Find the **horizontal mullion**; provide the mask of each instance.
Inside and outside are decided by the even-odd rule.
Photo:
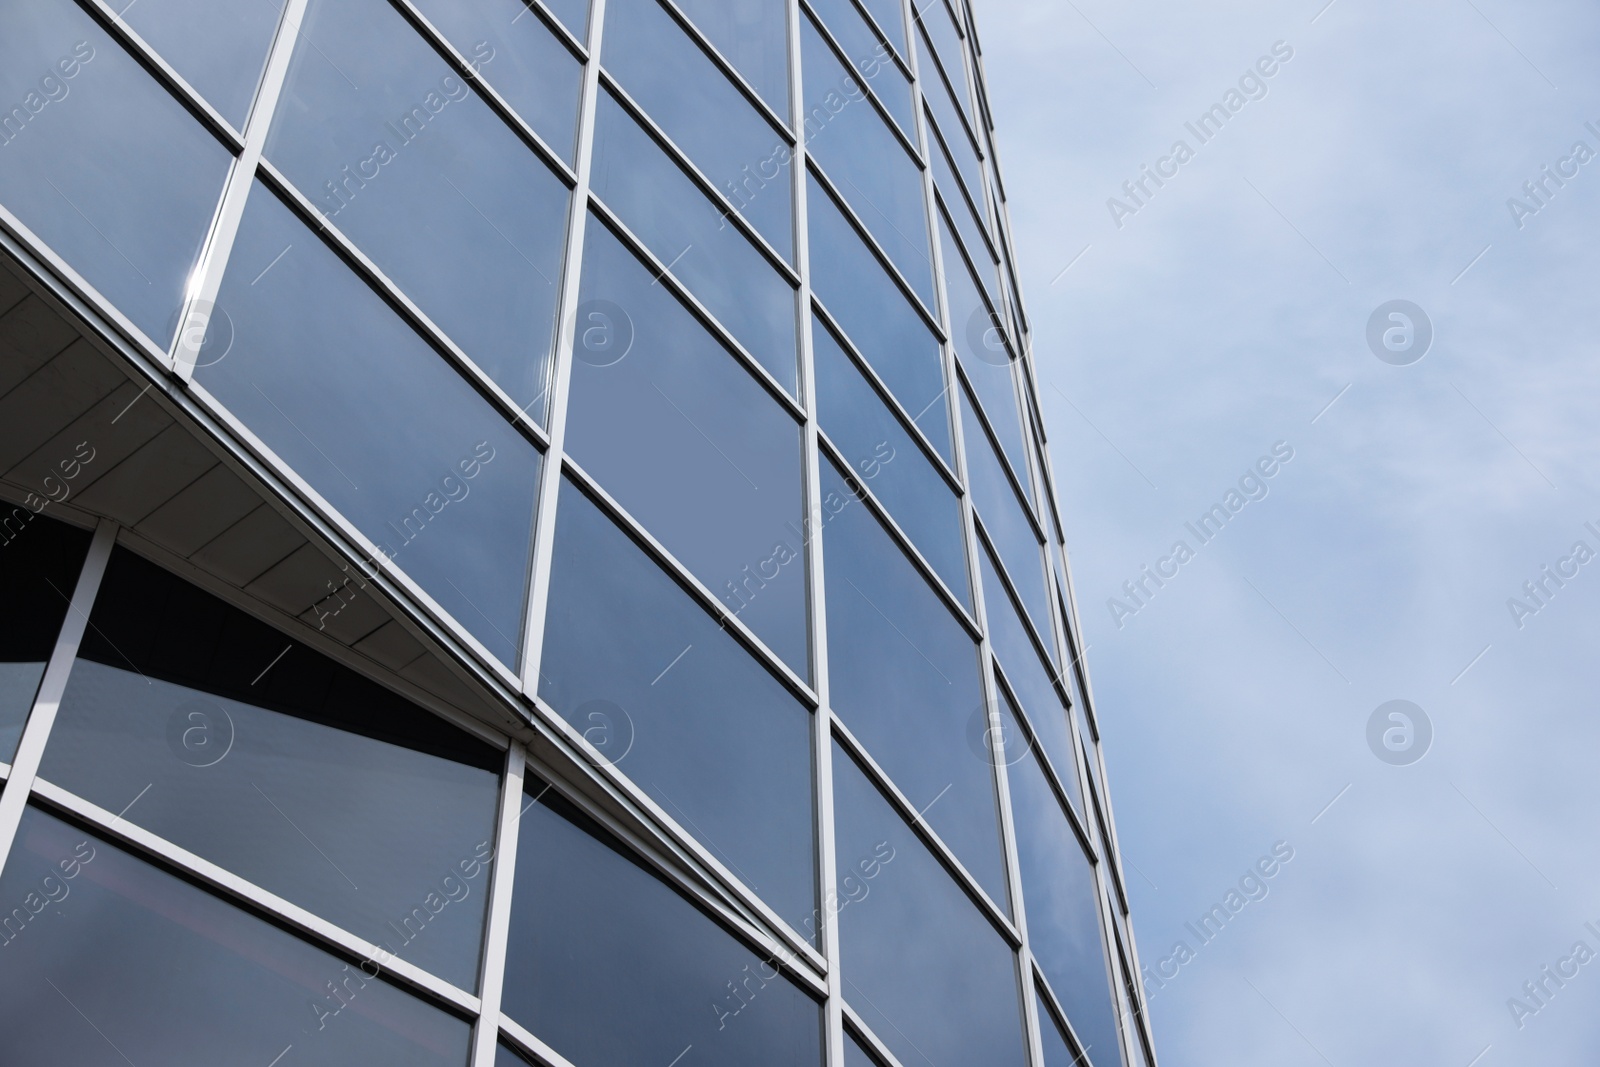
[[[1074,1046],[1080,1051],[1080,1058],[1086,1054],[1081,1051],[1086,1047],[1073,1026],[1071,1019],[1040,969],[1030,950],[1030,962],[1028,968],[1032,973],[1034,991],[1047,1002],[1047,1011],[1064,1025]],[[1041,1018],[1040,1023],[1041,1027],[1052,1021]],[[1117,1060],[1120,1061],[1120,1049]]]
[[[847,1025],[847,1034],[866,1048],[874,1059],[880,1061],[887,1067],[903,1067],[901,1061],[887,1048],[848,1000],[849,992],[846,988],[841,1006]]]
[[[572,1063],[527,1029],[518,1023],[502,1010],[498,1024],[498,1030],[501,1037],[509,1039],[511,1044],[523,1055],[531,1059],[540,1067],[576,1067]]]
[[[480,998],[394,955],[307,910],[215,864],[52,783],[35,778],[32,796],[88,825],[143,858],[155,857],[162,865],[183,872],[220,897],[288,927],[305,940],[346,957],[378,963],[379,953],[391,957],[379,965],[396,983],[440,1005],[470,1017],[479,1013]]]

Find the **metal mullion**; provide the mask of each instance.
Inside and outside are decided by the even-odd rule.
[[[644,260],[656,281],[681,302],[703,328],[734,357],[739,364],[762,384],[771,395],[797,420],[803,418],[803,409],[785,387],[728,329],[641,239],[629,229],[617,213],[591,192],[589,198],[591,209],[635,257]]]
[[[881,101],[868,80],[858,77],[854,63],[820,17],[807,5],[804,10],[812,25],[836,59],[856,81],[866,97],[903,147],[921,167],[926,165],[915,144]],[[809,112],[802,110],[802,116],[808,116]],[[800,128],[805,128],[803,119]]]
[[[810,312],[822,319],[833,339],[846,354],[896,420],[923,452],[953,492],[959,495],[964,490],[950,463],[930,442],[924,432],[865,356],[848,336],[832,314],[813,293],[810,298]]]
[[[586,63],[593,57],[589,46],[569,29],[564,24],[548,5],[545,0],[517,0],[526,8],[534,12],[546,25],[581,62]],[[522,16],[518,15],[513,21]]]
[[[1001,259],[999,247],[995,237],[988,232],[987,213],[975,202],[966,182],[955,162],[944,134],[931,114],[931,110],[924,99],[918,108],[929,121],[930,143],[930,156],[935,147],[943,153],[956,188],[955,195],[960,197],[977,226],[980,236],[986,244],[992,262],[999,266]],[[954,209],[947,204],[947,208],[953,213]],[[938,141],[937,146],[933,145],[932,141]],[[941,193],[941,203],[945,199]]]
[[[808,621],[811,633],[812,674],[819,702],[812,714],[812,786],[817,868],[816,892],[819,943],[828,965],[823,1015],[824,1067],[845,1067],[844,1002],[840,932],[837,917],[838,883],[836,816],[834,803],[831,694],[824,559],[821,531],[824,514],[822,505],[820,435],[810,263],[807,146],[803,137],[804,91],[801,33],[804,16],[799,0],[786,0],[791,120],[797,136],[790,172],[796,262],[800,275],[797,327],[801,341],[801,389],[806,411],[802,451],[805,504],[803,524],[807,526]]]
[[[561,463],[573,484],[582,491],[651,558],[652,562],[665,571],[705,610],[716,618],[721,628],[726,631],[810,709],[819,705],[819,698],[814,688],[768,646],[755,632],[648,530],[636,519],[591,475],[567,455]]]
[[[104,0],[79,0],[80,5],[133,59],[147,70],[155,80],[192,112],[211,133],[227,143],[231,152],[238,153],[243,147],[243,137],[230,121],[223,116],[169,63],[163,58]]]
[[[848,5],[854,9],[873,36],[889,50],[888,57],[900,71],[908,83],[913,81],[912,71],[900,49],[890,40],[888,35],[867,10],[861,5],[860,0],[844,0]],[[813,19],[826,28],[822,18],[815,10],[811,0],[804,0],[803,10],[809,13]]]
[[[177,333],[172,344],[169,367],[185,384],[193,381],[195,365],[243,215],[246,202],[282,90],[308,0],[286,0],[245,130],[242,148],[236,156],[203,250],[192,274]]]
[[[688,833],[647,796],[634,800],[655,822],[652,836],[642,836],[579,791],[558,772],[530,755],[527,764],[552,790],[584,810],[585,814],[622,842],[645,865],[652,868],[745,947],[778,964],[779,968],[820,997],[824,993],[827,961],[751,890],[714,857],[698,837]]]
[[[464,56],[448,37],[428,20],[411,0],[390,0],[390,2],[419,35],[454,69],[454,73],[467,81],[484,101],[547,165],[556,170],[570,188],[576,179],[571,167]],[[581,64],[584,60],[584,55],[574,54]]]
[[[975,123],[981,114],[981,109],[975,105],[976,87],[975,71],[969,71],[966,59],[965,35],[961,27],[961,20],[945,6],[945,10],[957,32],[958,55],[956,59],[961,65],[960,75],[967,88],[967,107],[956,109],[970,122]],[[926,29],[922,14],[935,5],[944,6],[941,0],[928,0],[915,14],[913,22],[922,28],[930,56],[947,83],[954,81],[946,69],[946,63],[938,54],[932,43],[932,35]],[[913,10],[917,0],[912,1]],[[967,110],[974,112],[969,117]]]
[[[938,316],[929,309],[866,226],[856,211],[849,204],[818,164],[808,158],[809,174],[820,183],[832,202],[834,207],[854,230],[891,279],[908,298],[910,302],[942,344],[946,339]],[[926,168],[922,168],[924,175],[931,172]]]
[[[103,519],[96,527],[68,603],[68,608],[13,756],[4,791],[0,793],[0,874],[8,858],[75,660],[89,621],[89,616],[115,542],[117,523]]]
[[[924,77],[920,63],[914,59],[913,66],[918,72],[919,85],[929,80],[944,86],[955,108],[956,118],[977,153],[981,172],[983,161],[987,158],[980,140],[973,131],[971,119],[962,107],[939,58],[919,15],[914,21],[917,27],[914,33],[919,36],[924,46],[920,51],[926,51],[933,62],[934,68],[931,74]]]
[[[549,442],[537,492],[532,564],[526,603],[520,683],[523,694],[533,697],[537,692],[554,556],[554,536],[563,469],[567,415],[586,225],[589,215],[589,199],[599,92],[599,57],[603,39],[606,0],[590,0],[588,62],[584,65],[576,139],[576,182],[571,193],[561,286],[557,307],[557,335],[552,354],[547,415]]]
[[[1049,654],[1055,645],[1054,627],[1048,641],[1040,635],[1038,625],[1031,617],[1017,591],[1016,583],[1007,570],[1006,566],[988,533],[982,518],[978,516],[974,506],[974,518],[981,545],[987,546],[992,563],[1004,588],[999,591],[1009,598],[1040,659],[1064,698],[1070,692],[1061,682],[1061,671],[1056,668],[1056,659]]]
[[[736,68],[682,10],[674,0],[656,0],[691,40],[735,86],[770,125],[793,141],[795,136],[785,125],[783,120]],[[791,71],[798,65],[791,56]]]
[[[504,771],[501,779],[495,843],[479,979],[480,1013],[474,1024],[472,1052],[468,1061],[473,1067],[493,1067],[496,1053],[507,953],[524,779],[525,749],[520,743],[512,742],[507,750]]]
[[[977,908],[1015,947],[1021,943],[1020,931],[1000,904],[993,899],[944,840],[838,715],[833,713],[833,739],[845,748],[867,778],[957,885],[973,901]]]
[[[499,1032],[523,1055],[530,1058],[541,1067],[576,1067],[572,1063],[520,1024],[502,1013],[499,1019]],[[475,1060],[474,1067],[481,1067]]]
[[[1013,495],[1017,497],[1037,542],[1042,546],[1049,543],[1048,531],[1035,511],[1031,489],[1033,484],[1032,471],[1028,464],[1027,447],[1032,437],[1029,420],[1023,420],[1025,454],[1023,458],[1027,480],[1026,486],[999,441],[991,419],[968,382],[965,370],[958,365],[957,373],[962,385],[964,397],[978,419],[984,435],[996,455]],[[1022,403],[1026,398],[1019,394],[1017,384],[1013,377],[1013,403]]]
[[[992,663],[998,687],[1008,697],[1011,704],[1020,711],[1021,725],[1026,734],[1029,749],[1038,760],[1045,774],[1047,786],[1053,793],[1081,844],[1092,856],[1098,856],[1087,824],[1087,815],[1080,818],[1074,810],[1061,774],[1054,765],[1039,739],[1039,732],[1026,706],[1016,695],[1016,688],[1009,680],[997,658]],[[1078,776],[1078,769],[1075,765],[1071,770],[1074,775]],[[1068,709],[1062,708],[1063,714],[1068,714]],[[1071,754],[1076,760],[1076,748]]]
[[[417,333],[481,394],[514,426],[541,448],[548,447],[548,436],[532,415],[500,386],[413,301],[394,280],[347,235],[318,211],[314,203],[269,161],[262,159],[257,169],[270,189],[289,202],[287,206],[309,226],[315,226],[326,244],[371,288]]]
[[[1084,1055],[1085,1044],[1078,1034],[1060,1000],[1039,968],[1037,962],[1031,958],[1031,951],[1027,969],[1033,980],[1033,987],[1030,991],[1030,999],[1037,997],[1045,999],[1048,1010],[1065,1028],[1072,1044]],[[1120,1067],[1120,1056],[1116,1067]]]
[[[971,618],[969,605],[963,604],[926,559],[894,517],[861,478],[856,476],[840,450],[819,430],[818,439],[824,455],[836,465],[844,469],[847,481],[859,492],[861,501],[884,527],[897,547],[905,554],[918,572],[958,618],[975,641],[979,636],[978,624]]]
[[[857,1011],[847,1003],[844,1006],[844,1013],[849,1023],[852,1037],[869,1051],[871,1055],[889,1067],[903,1067],[899,1058],[892,1053]]]
[[[262,478],[307,526],[337,547],[350,549],[348,555],[366,579],[379,585],[387,595],[410,608],[409,614],[424,627],[424,632],[447,648],[454,646],[467,653],[493,676],[491,685],[517,685],[517,675],[434,599],[410,574],[379,551],[375,543],[197,381],[189,383],[188,391],[208,415],[205,429],[223,436],[217,425],[223,426],[252,474]],[[516,707],[514,698],[501,697]]]
[[[610,73],[602,69],[600,74],[601,84],[645,131],[716,205],[723,209],[723,217],[756,246],[758,250],[776,267],[793,286],[799,286],[799,273],[744,216],[725,194],[676,143]],[[790,167],[793,163],[794,142],[785,130],[783,140],[791,152]]]
[[[265,916],[327,952],[377,964],[395,983],[459,1013],[476,1014],[479,998],[298,905],[255,884],[63,788],[42,779],[34,779],[33,796],[59,812],[70,815],[140,858],[155,857],[162,865],[182,873],[231,903]],[[389,960],[380,962],[379,955],[389,955]]]

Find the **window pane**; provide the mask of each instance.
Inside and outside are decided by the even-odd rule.
[[[1086,1046],[1087,1057],[1098,1067],[1119,1065],[1117,1015],[1097,909],[1098,889],[1094,871],[1035,757],[1030,752],[1013,765],[1008,775],[1031,948],[1040,968]]]
[[[1080,1067],[1084,1061],[1076,1051],[1072,1041],[1063,1030],[1043,998],[1038,996],[1037,1001],[1044,1067]],[[1117,1063],[1114,1058],[1111,1063]]]
[[[1000,935],[836,742],[833,765],[837,835],[836,852],[841,878],[838,909],[844,996],[902,1063],[946,1065],[1020,1065],[1025,1063],[1015,956]]]
[[[283,10],[281,0],[256,0],[250,3],[220,4],[212,0],[142,0],[138,3],[116,4],[122,19],[230,122],[242,131]]]
[[[985,238],[988,226],[978,206],[984,203],[980,192],[969,200],[963,185],[957,179],[948,152],[937,136],[937,130],[930,123],[929,152],[936,190],[953,218],[963,242],[978,264],[976,274],[992,304],[999,298],[999,269],[990,244]]]
[[[846,53],[862,79],[869,83],[874,93],[894,118],[909,139],[916,140],[912,83],[891,57],[891,46],[884,42],[851,0],[814,0],[811,6],[819,15],[823,24]]]
[[[162,348],[173,338],[184,289],[207,233],[230,163],[229,153],[137,63],[70,0],[39,0],[0,7],[0,102],[0,171],[0,201]]]
[[[539,803],[526,802],[520,826],[503,1009],[579,1067],[607,1067],[614,1064],[669,1064],[693,1047],[693,1064],[709,1067],[816,1067],[822,1062],[820,1006],[767,961],[734,939],[605,830],[541,782],[531,779],[528,787]]]
[[[963,416],[969,487],[985,531],[993,542],[1040,636],[1048,643],[1053,638],[1044,567],[1043,548],[1028,513],[988,435],[973,413],[972,400],[964,388],[957,391]]]
[[[998,827],[998,810],[992,766],[982,745],[986,716],[976,645],[830,463],[822,471],[831,702],[842,720],[988,893],[1004,909],[1007,899]]]
[[[947,85],[936,68],[929,64],[922,69],[923,94],[933,114],[938,132],[942,135],[949,154],[975,204],[983,204],[983,186],[980,161],[966,125],[958,116],[955,103]]]
[[[387,3],[377,0],[311,0],[266,148],[267,156],[514,400],[540,417],[543,411],[567,216],[568,190]]]
[[[590,9],[589,0],[545,0],[546,5],[569,31],[581,42],[587,42],[587,32]]]
[[[862,0],[863,5],[886,36],[890,44],[904,56],[906,48],[906,34],[902,6],[899,0]]]
[[[1001,585],[992,555],[980,545],[979,552],[989,634],[997,658],[1007,681],[1023,708],[1025,716],[1052,763],[1063,777],[1071,777],[1074,764],[1070,732],[1061,698],[1052,680],[1053,676],[1026,631],[1014,602]]]
[[[1012,377],[1017,360],[1002,319],[984,299],[956,240],[942,216],[940,221],[953,345],[960,364],[1002,446],[1012,469],[1027,488],[1027,466],[1022,421]]]
[[[400,1067],[459,1067],[467,1061],[470,1025],[379,979],[387,959],[347,963],[86,832],[37,810],[26,810],[0,882],[0,900],[39,900],[42,910],[13,912],[4,929],[6,964],[0,971],[0,1025],[8,1067],[124,1067],[128,1064],[269,1063],[293,1046],[293,1063],[325,1067],[371,1062]]]
[[[1009,766],[1027,752],[1040,750],[1035,746],[1048,745],[1043,751],[1055,772],[1058,783],[1065,789],[1074,813],[1081,814],[1083,810],[1083,798],[1070,733],[1060,715],[1050,715],[1041,728],[1024,729],[1020,722],[1026,721],[1032,726],[1033,719],[1023,715],[1016,702],[1009,678],[1004,678],[998,688],[1003,757]]]
[[[139,825],[470,991],[476,987],[502,755],[396,695],[128,552],[118,548],[102,586],[41,767],[41,776]],[[367,595],[353,582],[341,592],[352,598]]]
[[[553,31],[520,0],[418,0],[417,7],[471,63],[478,76],[492,86],[538,134],[569,163],[573,161],[582,64]]]
[[[796,394],[795,290],[741,232],[722,218],[722,212],[606,90],[600,97],[592,174],[592,189],[761,364],[792,394]]]
[[[679,6],[717,49],[749,83],[776,113],[787,117],[789,106],[787,52],[787,9],[783,0],[679,0]]]
[[[970,119],[972,115],[967,93],[967,81],[963,60],[963,46],[951,13],[942,0],[912,0],[916,23],[923,27],[936,52],[938,61],[950,83],[956,87],[956,94],[964,115]],[[935,77],[935,73],[931,69],[923,71],[924,78]]]
[[[828,328],[817,318],[812,325],[818,398],[817,405],[822,430],[849,461],[854,472],[883,503],[947,586],[964,602],[970,603],[959,497]]]
[[[540,456],[537,451],[266,188],[257,183],[250,196],[218,301],[233,332],[232,346],[218,362],[197,369],[196,378],[505,664],[517,662]]]
[[[808,178],[808,211],[810,222],[812,281],[817,296],[941,454],[951,460],[949,412],[940,345],[934,333],[815,178]]]
[[[815,939],[815,882],[810,712],[569,482],[561,491],[540,685],[540,695],[793,926]]]
[[[21,506],[0,511],[0,620],[0,761],[11,762],[69,604],[90,540],[90,533],[36,515],[31,507]]]
[[[844,1061],[845,1067],[879,1067],[878,1060],[869,1053],[847,1032],[845,1036],[845,1054]]]
[[[887,123],[866,96],[856,73],[844,65],[807,17],[801,25],[805,97],[804,136],[807,148],[843,197],[928,307],[935,306],[921,168],[895,137]]]
[[[809,671],[805,565],[799,533],[803,510],[800,428],[775,399],[650,273],[598,219],[590,218],[579,304],[580,327],[568,406],[567,451],[705,585],[726,601],[768,646],[804,677]]]
[[[603,61],[625,90],[781,254],[793,261],[793,234],[789,166],[792,156],[787,140],[773,128],[655,0],[609,0]]]

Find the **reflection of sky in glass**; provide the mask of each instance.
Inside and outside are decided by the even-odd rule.
[[[1600,152],[1595,56],[1600,20],[1593,5],[1239,3],[1201,9],[989,0],[978,8],[1060,491],[1144,966],[1154,971],[1181,937],[1279,839],[1296,852],[1252,902],[1150,999],[1164,1064],[1409,1063],[1480,1063],[1589,1062],[1600,1047],[1599,982],[1582,972],[1518,1029],[1506,1002],[1569,952],[1595,918],[1595,613],[1600,583],[1584,564],[1518,626],[1508,604],[1582,542],[1600,552],[1595,477],[1593,314],[1600,173],[1571,157],[1576,142]],[[1397,697],[1424,708],[1435,733],[1427,758],[1408,767],[1385,764],[1367,746],[1368,717]],[[1365,338],[1369,316],[1394,298],[1421,305],[1436,334],[1424,359],[1406,367],[1379,360]],[[1206,546],[1185,530],[1281,439],[1295,456]],[[1105,605],[1182,539],[1198,551],[1119,628]],[[1234,88],[1240,108],[1204,145],[1186,128]],[[1282,40],[1271,78],[1240,80]],[[1194,158],[1161,163],[1181,137]],[[1108,197],[1137,210],[1113,222]],[[1567,159],[1564,186],[1543,178]]]

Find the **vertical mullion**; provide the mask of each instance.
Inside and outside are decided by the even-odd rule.
[[[261,83],[245,126],[243,148],[234,161],[210,233],[188,287],[179,330],[172,349],[173,371],[185,382],[190,381],[239,228],[247,200],[281,94],[294,48],[309,0],[287,0]]]
[[[844,1060],[843,997],[839,933],[833,901],[837,900],[836,830],[834,817],[830,680],[827,650],[826,592],[822,543],[821,465],[815,372],[809,238],[807,155],[801,37],[804,15],[798,0],[787,0],[791,122],[796,139],[791,171],[796,257],[800,280],[798,299],[802,400],[806,415],[803,431],[803,466],[808,563],[808,605],[812,647],[812,680],[819,702],[813,718],[813,787],[817,836],[819,912],[822,953],[828,962],[824,1030],[824,1063],[830,1067],[842,1067]]]
[[[490,895],[479,986],[480,1014],[474,1026],[471,1067],[493,1067],[496,1058],[513,889],[525,770],[525,752],[522,744],[513,740],[508,748],[502,780],[493,864],[491,870]]]
[[[558,336],[552,365],[547,424],[550,444],[543,463],[537,503],[533,566],[527,606],[521,676],[523,692],[531,696],[537,694],[553,561],[555,523],[562,476],[568,400],[577,323],[576,318],[592,171],[595,125],[600,89],[599,77],[606,0],[591,0],[588,39],[588,60],[584,68],[578,129],[577,180],[572,190],[561,294],[558,303]]]
[[[89,621],[89,616],[114,544],[118,527],[114,521],[102,520],[96,529],[69,601],[69,606],[25,724],[0,802],[0,873],[11,849],[67,684],[68,678]]]

